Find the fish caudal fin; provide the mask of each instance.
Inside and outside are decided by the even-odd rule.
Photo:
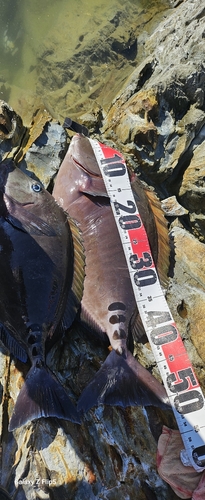
[[[18,396],[10,422],[9,427],[9,431],[12,431],[17,428],[26,424],[30,421],[43,417],[55,417],[61,419],[69,420],[76,423],[80,423],[79,416],[76,409],[67,394],[64,388],[47,367],[43,366],[32,366],[25,380],[25,382]]]
[[[78,411],[88,411],[91,407],[102,404],[127,407],[128,406],[147,406],[151,405],[166,409],[170,408],[169,400],[166,392],[162,384],[149,373],[132,355],[129,351],[124,355],[119,355],[113,349],[106,359],[102,366],[93,379],[84,390],[78,402]]]

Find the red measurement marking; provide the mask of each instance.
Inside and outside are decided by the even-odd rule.
[[[151,255],[151,252],[149,244],[145,230],[143,224],[141,227],[133,229],[129,229],[127,232],[132,248],[133,253],[138,253],[140,249],[140,251],[148,251]]]
[[[124,159],[122,155],[119,151],[114,150],[114,149],[99,142],[100,147],[105,158],[113,158],[116,154],[119,159],[119,156],[121,160],[124,165],[125,165],[125,163]]]
[[[177,339],[172,342],[162,345],[161,344],[161,348],[166,359],[167,364],[170,371],[170,373],[176,373],[180,370],[182,370],[190,367],[191,368],[193,373],[195,372],[194,371],[187,353],[180,336],[178,336]],[[194,373],[197,383],[198,384],[194,386],[195,388],[199,387],[199,384],[196,376]]]
[[[142,241],[142,239],[138,240],[140,234],[141,238],[144,233],[141,230],[141,228],[137,229],[132,229],[128,231],[128,234],[132,251],[132,253],[138,257],[138,260],[142,259],[143,261],[145,257],[144,253],[145,255],[147,252],[150,256],[150,258],[152,263],[148,266],[145,264],[146,269],[151,268],[155,268],[148,240],[147,239]]]

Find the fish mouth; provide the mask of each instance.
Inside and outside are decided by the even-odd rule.
[[[84,171],[84,172],[89,174],[93,176],[91,177],[95,177],[97,178],[101,177],[100,173],[96,173],[95,169],[93,169],[89,167],[86,166],[86,167],[78,161],[75,157],[75,156],[72,155],[73,162]],[[100,168],[97,166],[96,164],[97,168]]]

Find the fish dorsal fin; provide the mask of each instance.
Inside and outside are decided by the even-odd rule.
[[[157,197],[154,191],[148,189],[144,189],[149,202],[151,210],[153,214],[155,222],[156,227],[158,248],[156,266],[160,281],[162,287],[166,289],[167,287],[169,278],[168,278],[170,250],[170,246],[168,229],[168,225],[164,215],[164,213],[161,207],[161,202]]]
[[[169,260],[170,252],[168,229],[168,225],[163,211],[161,207],[161,203],[154,190],[150,188],[142,182],[136,176],[132,182],[133,193],[135,197],[139,212],[146,230],[152,254],[158,273],[160,281],[162,287],[167,287],[168,281]]]
[[[141,317],[139,313],[137,307],[130,321],[130,328],[132,336],[135,342],[138,343],[144,344],[148,341],[146,333],[142,322]]]
[[[82,235],[78,227],[76,222],[67,215],[68,221],[72,235],[73,241],[74,254],[73,271],[73,279],[72,286],[68,293],[67,302],[64,315],[62,322],[62,326],[64,330],[68,328],[72,323],[75,317],[80,306],[83,294],[85,271],[85,255],[83,243]]]
[[[161,203],[155,192],[137,181],[133,183],[135,190],[135,194],[139,197],[139,201],[142,200],[142,204],[139,203],[139,211],[146,229],[152,253],[159,277],[162,288],[166,290],[169,278],[168,277],[170,249],[168,229],[168,225],[161,207]],[[140,316],[136,307],[136,309],[131,319],[130,326],[134,341],[143,343],[147,342],[147,336]],[[150,227],[152,226],[147,227],[147,219],[152,216],[152,220],[155,227],[150,239]],[[150,210],[145,212],[144,209],[146,203],[145,198],[148,203]],[[143,216],[143,211],[144,213],[144,219]]]

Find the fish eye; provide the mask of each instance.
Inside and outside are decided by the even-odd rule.
[[[37,183],[33,183],[31,187],[34,192],[40,192],[42,189],[41,185]]]

